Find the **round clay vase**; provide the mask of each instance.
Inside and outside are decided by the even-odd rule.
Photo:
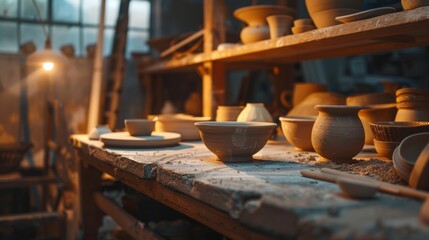
[[[267,24],[262,24],[264,25],[248,26],[244,28],[243,28],[240,34],[240,37],[243,43],[246,44],[260,41],[265,40],[270,38],[270,32],[269,28]]]
[[[271,115],[265,107],[263,103],[247,103],[245,107],[240,113],[237,118],[237,122],[273,122],[273,119]]]
[[[312,144],[316,152],[324,158],[336,161],[350,160],[360,152],[364,145],[365,137],[363,125],[358,116],[358,111],[363,108],[359,106],[322,105],[316,105],[315,108],[320,112],[313,127],[311,138]]]

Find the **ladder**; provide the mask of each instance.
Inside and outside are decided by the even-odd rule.
[[[129,10],[130,0],[121,0],[115,31],[111,54],[109,61],[109,65],[106,73],[107,79],[105,87],[105,93],[103,106],[101,107],[102,111],[101,122],[108,125],[111,130],[117,129],[119,110],[123,87],[125,68],[125,51],[127,39],[128,21],[129,17],[128,12]]]

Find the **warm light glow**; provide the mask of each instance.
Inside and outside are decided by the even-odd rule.
[[[43,65],[44,70],[49,71],[51,71],[54,67],[54,63],[50,62],[44,62]]]

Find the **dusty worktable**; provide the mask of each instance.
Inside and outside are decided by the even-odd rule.
[[[421,202],[415,200],[378,193],[375,199],[367,200],[354,200],[342,195],[335,184],[315,180],[301,177],[299,171],[303,169],[316,169],[327,165],[318,162],[318,155],[314,153],[297,152],[289,145],[283,142],[271,142],[255,155],[255,161],[247,163],[225,163],[215,160],[213,154],[200,142],[181,142],[178,146],[153,149],[137,149],[103,148],[101,142],[88,140],[87,135],[72,135],[72,143],[78,151],[83,166],[81,172],[83,211],[86,234],[91,234],[91,224],[97,224],[88,220],[98,211],[92,205],[92,192],[96,190],[100,172],[107,172],[126,184],[212,228],[217,231],[233,239],[253,239],[294,237],[301,238],[312,238],[337,237],[341,238],[373,236],[400,239],[429,239],[429,228],[419,223],[418,216]],[[390,163],[376,160],[376,153],[360,153],[357,158],[366,160],[349,166],[362,165],[361,171],[393,171]],[[325,163],[332,167],[336,164]]]

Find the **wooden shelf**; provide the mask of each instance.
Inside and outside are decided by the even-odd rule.
[[[390,14],[368,19],[311,31],[296,35],[291,35],[272,40],[267,40],[258,42],[220,51],[191,55],[178,59],[161,61],[142,69],[142,73],[157,73],[169,71],[175,71],[192,67],[207,62],[218,61],[216,62],[231,63],[227,66],[232,66],[245,63],[260,62],[277,64],[294,62],[306,60],[377,52],[429,45],[429,7],[422,7],[417,9]]]

